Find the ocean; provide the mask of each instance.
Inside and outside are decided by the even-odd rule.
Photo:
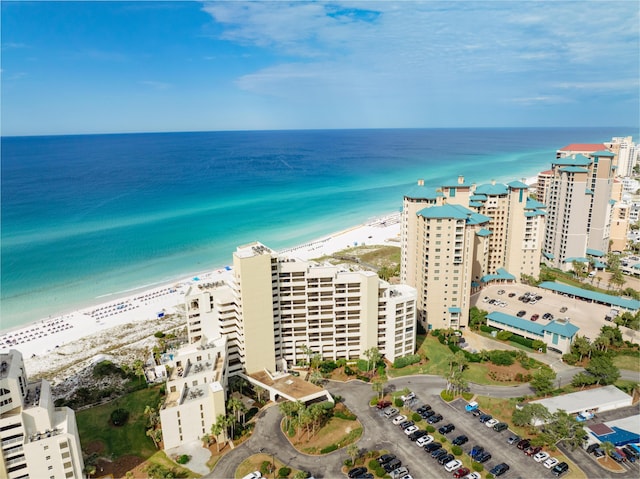
[[[471,182],[508,181],[532,176],[549,167],[556,150],[570,143],[608,141],[613,136],[638,135],[632,128],[508,128],[500,129],[428,129],[261,131],[119,134],[1,138],[1,266],[0,329],[7,329],[107,300],[135,288],[163,283],[227,265],[236,246],[257,240],[277,250],[299,244],[401,209],[403,194],[420,178],[434,187],[463,175]]]

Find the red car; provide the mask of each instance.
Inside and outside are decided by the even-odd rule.
[[[535,321],[539,319],[539,315],[537,314],[535,314],[531,316],[531,321]]]
[[[531,446],[524,450],[524,453],[528,456],[532,456],[536,454],[542,450],[542,447],[538,446],[535,447]]]
[[[465,476],[470,473],[470,470],[468,468],[464,467],[463,467],[454,472],[453,477],[456,478],[461,478]]]
[[[378,402],[377,406],[376,404],[377,409],[385,409],[385,408],[390,406],[392,402],[384,400],[382,401]]]

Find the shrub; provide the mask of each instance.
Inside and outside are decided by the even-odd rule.
[[[463,399],[467,400],[465,401],[470,401],[474,394],[470,392],[463,392],[462,395]]]
[[[412,354],[400,358],[396,358],[393,364],[393,368],[399,369],[418,362],[421,360],[421,356],[418,354]]]
[[[404,401],[401,398],[397,397],[399,398],[395,398],[394,403],[395,406],[399,408],[403,406],[404,405]]]
[[[129,412],[122,408],[118,408],[111,413],[110,417],[111,423],[115,426],[120,426],[124,425],[127,421],[129,416]]]
[[[323,374],[327,374],[338,368],[337,362],[330,360],[326,361],[324,361],[320,364],[319,369]]]
[[[337,368],[338,367],[342,367],[346,366],[346,360],[345,358],[341,358],[336,361]]]
[[[338,410],[333,412],[333,416],[346,420],[350,420],[352,421],[357,419],[357,417],[353,414],[348,411],[344,411]]]
[[[489,326],[483,325],[482,326],[481,324],[480,329],[483,332],[490,333],[494,331],[498,331],[497,329]]]
[[[451,342],[449,342],[448,345],[449,350],[455,354],[456,352],[461,350],[461,348],[455,344]]]
[[[347,467],[352,467],[353,465],[353,463],[351,459],[350,458],[343,460],[343,465]]]
[[[576,354],[571,353],[567,353],[562,356],[562,361],[570,365],[574,365],[578,362],[579,358]]]
[[[514,357],[507,351],[494,350],[496,351],[490,351],[489,358],[492,363],[496,365],[504,365],[508,366],[514,364]]]
[[[158,338],[160,339],[165,337],[165,333],[161,331],[157,331],[159,332],[154,333],[154,337]]]
[[[329,453],[338,449],[338,445],[337,444],[333,444],[321,449],[320,453],[322,454],[326,454]]]
[[[425,429],[428,433],[432,433],[435,432],[435,427],[433,425],[429,424],[428,424]]]
[[[455,456],[460,456],[462,453],[463,452],[462,447],[455,445],[451,447],[451,453]]]
[[[547,352],[547,346],[545,342],[540,340],[535,340],[533,341],[532,342],[532,348],[536,350],[542,349],[542,352],[545,353]]]
[[[288,467],[281,467],[278,471],[278,477],[280,478],[284,478],[288,477],[291,472],[291,469]]]
[[[531,339],[525,338],[521,336],[515,335],[510,336],[510,341],[520,344],[526,347],[534,349],[533,348],[533,342]]]
[[[266,460],[261,463],[260,470],[260,471],[264,477],[268,474],[273,472],[275,468],[271,462],[267,460]]]
[[[494,479],[494,475],[490,473],[489,472],[486,476],[486,479]]]
[[[422,418],[419,413],[414,412],[411,417],[411,421],[412,420],[416,423],[417,423],[422,420]]]
[[[513,334],[509,331],[501,331],[497,333],[496,337],[500,340],[509,340]]]
[[[472,469],[477,472],[481,472],[484,468],[483,464],[473,461],[471,467]]]
[[[356,375],[357,373],[347,365],[345,365],[344,371],[346,375],[351,376]]]
[[[181,454],[176,460],[177,463],[180,464],[187,464],[190,460],[191,458],[192,457],[186,454]]]
[[[444,401],[449,402],[453,400],[454,399],[454,395],[453,392],[445,390],[443,390],[440,395],[441,395],[441,397]]]

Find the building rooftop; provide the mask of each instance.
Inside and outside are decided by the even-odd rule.
[[[552,164],[560,166],[583,166],[585,167],[590,165],[594,162],[592,159],[578,153],[575,157],[570,156],[553,160]]]
[[[544,405],[552,414],[561,409],[571,414],[600,407],[605,404],[618,403],[624,403],[628,401],[629,406],[631,403],[631,397],[613,385],[552,397],[530,402]]]
[[[509,192],[506,185],[498,183],[492,183],[486,184],[478,185],[474,193],[477,194],[484,194],[488,196],[505,195]]]
[[[528,189],[529,187],[528,185],[523,182],[519,181],[513,181],[509,183],[506,184],[512,189]]]
[[[476,235],[483,237],[484,237],[488,236],[492,234],[492,231],[489,230],[484,228],[482,228],[476,232]]]
[[[439,197],[443,197],[444,196],[442,192],[439,188],[430,187],[423,184],[415,184],[403,195],[407,198],[416,199],[420,199],[435,200]]]
[[[420,210],[417,214],[430,219],[436,218],[459,219],[459,220],[466,219],[473,214],[476,214],[471,210],[460,205],[444,204],[446,205],[428,207]]]
[[[539,287],[561,293],[588,299],[604,304],[622,307],[631,311],[637,311],[640,307],[640,301],[631,299],[627,299],[616,296],[583,289],[556,282],[547,281],[540,284]]]
[[[574,173],[588,173],[588,169],[582,167],[576,166],[568,166],[558,169],[563,172]]]
[[[511,274],[503,268],[498,268],[495,274],[491,274],[483,276],[480,280],[481,282],[486,283],[490,281],[497,280],[515,280],[515,276]]]
[[[543,338],[544,330],[544,326],[540,324],[524,319],[496,311],[494,311],[485,316],[489,319],[495,322],[534,334]]]
[[[579,328],[573,324],[566,320],[562,319],[556,319],[558,320],[553,320],[544,326],[544,331],[554,333],[568,338],[572,338],[579,330]]]
[[[238,246],[234,254],[241,258],[246,258],[260,255],[265,254],[270,254],[274,252],[271,249],[259,242],[255,242],[246,245]]]
[[[606,148],[604,144],[584,144],[578,143],[576,144],[570,144],[558,150],[559,151],[577,151],[592,152],[596,151],[605,150]]]
[[[546,205],[540,202],[535,199],[531,198],[528,197],[526,201],[525,209],[531,209],[546,208]]]
[[[598,151],[591,153],[592,156],[597,157],[613,157],[616,155],[615,154],[609,151],[605,150],[602,150]]]
[[[250,374],[250,377],[265,385],[273,388],[285,395],[293,398],[296,400],[302,400],[312,395],[324,392],[324,389],[305,381],[299,377],[288,375],[284,375],[280,377],[273,377],[265,371],[260,371]]]

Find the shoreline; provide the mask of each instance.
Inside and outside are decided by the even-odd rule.
[[[106,301],[67,313],[41,319],[22,326],[0,331],[0,353],[7,353],[11,348],[22,352],[27,370],[32,377],[47,375],[54,384],[78,373],[88,362],[95,362],[102,356],[117,352],[117,357],[133,360],[140,351],[148,348],[155,343],[154,332],[185,326],[185,321],[180,312],[184,296],[188,288],[199,283],[223,280],[233,275],[232,268],[223,266],[188,277],[166,282],[147,289],[143,286],[129,290],[129,294],[111,297]],[[400,247],[400,212],[377,217],[369,221],[278,252],[304,260],[322,257],[353,246],[371,244],[389,244]]]

